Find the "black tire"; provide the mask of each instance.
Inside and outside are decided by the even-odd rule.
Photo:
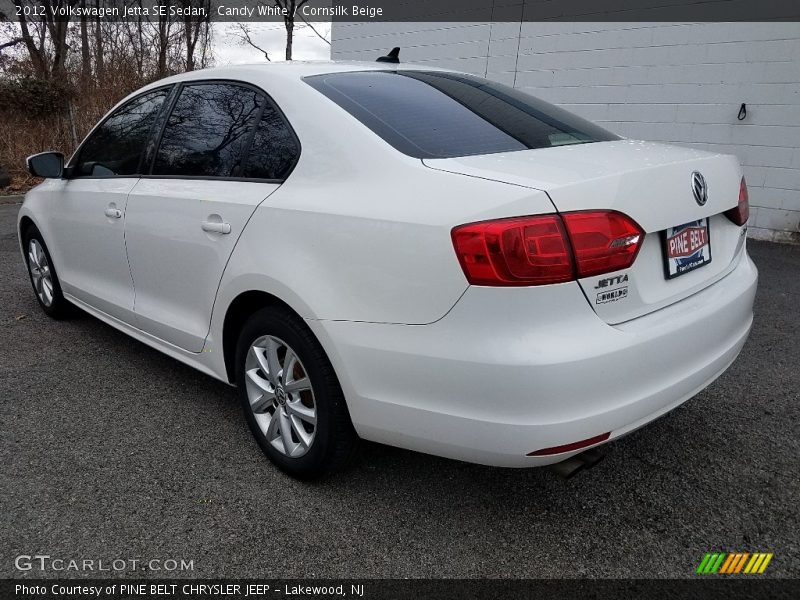
[[[35,226],[31,225],[23,232],[23,244],[25,259],[30,281],[37,301],[44,312],[53,319],[62,319],[73,315],[73,306],[64,298],[60,284],[51,256],[40,232]],[[30,248],[32,240],[36,240],[44,253],[50,273],[50,280],[52,284],[52,299],[49,305],[43,301],[35,282],[31,266]]]
[[[293,477],[304,480],[313,480],[343,469],[354,455],[358,442],[358,438],[351,421],[343,393],[333,368],[322,347],[304,322],[288,309],[279,306],[265,308],[252,315],[242,328],[237,345],[236,358],[236,381],[242,408],[249,426],[261,449],[278,468]],[[316,420],[313,441],[304,455],[297,457],[291,457],[277,450],[268,440],[257,420],[249,399],[246,382],[246,361],[252,345],[263,336],[272,336],[286,343],[296,354],[312,386],[316,413]]]

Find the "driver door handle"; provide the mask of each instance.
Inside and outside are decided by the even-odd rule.
[[[118,219],[122,217],[122,212],[118,209],[110,207],[109,207],[105,209],[104,213],[106,217]]]
[[[229,234],[231,231],[231,225],[226,222],[222,222],[202,221],[201,226],[202,230],[206,232],[210,232],[222,234]]]

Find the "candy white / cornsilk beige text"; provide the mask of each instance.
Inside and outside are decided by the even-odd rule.
[[[383,16],[383,9],[378,7],[362,6],[355,5],[351,6],[335,6],[321,7],[304,5],[298,9],[303,18],[361,17],[373,18]],[[256,6],[234,6],[218,5],[217,10],[217,15],[223,17],[251,18],[256,17],[283,17],[288,16],[288,9],[273,5],[265,5],[261,4]]]

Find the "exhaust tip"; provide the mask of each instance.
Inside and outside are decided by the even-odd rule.
[[[591,468],[595,466],[602,461],[606,454],[597,448],[593,448],[583,452],[579,454],[574,458],[576,458],[584,463],[586,468]]]
[[[594,448],[571,457],[565,460],[548,466],[548,468],[562,479],[569,479],[583,470],[592,468],[602,461],[605,456],[604,452]]]
[[[585,468],[586,468],[586,464],[578,459],[577,457],[572,457],[565,460],[548,466],[549,469],[562,479],[569,479]]]

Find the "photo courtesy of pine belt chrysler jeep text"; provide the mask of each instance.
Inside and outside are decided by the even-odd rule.
[[[21,249],[42,310],[59,319],[76,306],[131,336],[204,373],[237,386],[246,418],[262,450],[278,467],[299,478],[314,478],[343,466],[360,438],[485,465],[528,467],[556,463],[632,431],[675,408],[714,381],[734,361],[749,333],[758,272],[746,252],[747,188],[737,160],[731,156],[621,138],[581,118],[517,90],[473,76],[425,67],[383,63],[297,63],[246,65],[190,72],[156,82],[125,98],[95,127],[68,161],[53,151],[29,157],[29,170],[48,179],[27,194],[18,221]]]

